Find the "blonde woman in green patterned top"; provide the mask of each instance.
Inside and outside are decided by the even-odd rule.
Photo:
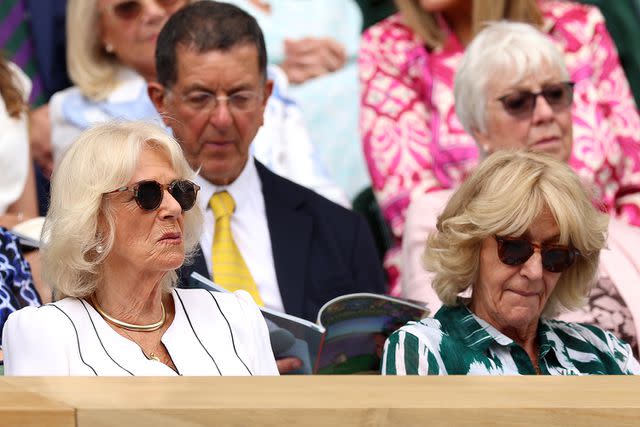
[[[545,155],[528,152],[505,151],[491,154],[453,195],[438,220],[436,232],[429,237],[425,254],[425,267],[434,274],[433,287],[444,305],[433,317],[409,323],[388,338],[384,350],[382,373],[389,375],[506,375],[524,375],[639,374],[640,364],[634,359],[630,346],[613,335],[594,326],[551,320],[559,311],[576,309],[584,302],[594,282],[600,251],[606,243],[607,217],[592,206],[590,196],[567,165]]]

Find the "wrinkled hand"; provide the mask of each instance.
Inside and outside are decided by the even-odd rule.
[[[298,369],[302,366],[302,361],[295,357],[286,357],[281,359],[276,360],[277,367],[280,374],[285,374]]]
[[[344,47],[336,40],[329,38],[312,38],[310,37],[296,40],[286,39],[284,45],[285,59],[281,66],[287,75],[291,83],[299,84],[311,79],[337,70],[344,66],[346,62],[346,52]]]
[[[53,169],[53,160],[51,140],[51,127],[49,115],[49,106],[46,104],[36,109],[31,111],[29,117],[29,129],[30,147],[32,159],[36,162],[41,169],[46,177],[50,177]]]

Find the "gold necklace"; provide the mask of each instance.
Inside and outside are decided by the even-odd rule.
[[[157,322],[151,324],[143,325],[134,324],[125,322],[117,319],[107,314],[97,302],[94,296],[92,296],[91,300],[97,312],[107,321],[123,329],[134,331],[144,332],[148,332],[155,331],[159,329],[165,324],[166,320],[166,311],[163,303],[161,300],[161,304],[162,314],[161,319]]]
[[[143,354],[148,360],[152,360],[163,363],[160,359],[161,358],[152,351],[147,354],[147,353],[140,343],[137,342],[126,330],[127,329],[123,329],[123,331],[127,336],[132,341],[139,347]]]

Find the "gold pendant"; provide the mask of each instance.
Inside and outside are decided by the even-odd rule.
[[[160,362],[160,360],[158,356],[154,353],[152,352],[146,357],[150,360],[153,360],[159,362]]]

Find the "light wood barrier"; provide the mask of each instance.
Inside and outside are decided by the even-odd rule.
[[[640,425],[640,377],[442,377],[314,376],[316,377],[205,378],[0,378],[0,425],[41,426],[197,426],[214,425],[291,427],[300,425],[321,426],[413,426],[466,425],[522,426],[526,425],[561,426],[575,425],[586,426]]]

